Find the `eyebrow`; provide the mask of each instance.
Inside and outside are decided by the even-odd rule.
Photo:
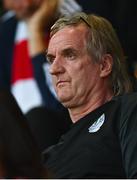
[[[74,48],[70,46],[71,47],[63,48],[65,49],[61,50],[61,54],[65,52],[76,52],[78,51]],[[49,53],[48,54],[48,50],[45,51],[45,56],[55,56],[53,54]]]
[[[74,53],[78,51],[72,47],[68,47],[68,48],[63,49],[61,53],[61,54],[64,53],[70,53],[74,52]]]
[[[67,55],[67,52],[69,56],[69,53],[74,53],[75,56],[77,52],[78,55],[78,50],[77,50],[72,47],[70,47],[63,49],[60,53],[60,55]],[[46,49],[45,55],[48,62],[49,62],[48,59],[52,58],[56,58],[54,57],[56,56],[51,53],[48,53],[48,52]]]

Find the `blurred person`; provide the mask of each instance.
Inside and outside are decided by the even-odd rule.
[[[49,36],[49,28],[54,20],[63,13],[69,14],[75,11],[80,11],[81,9],[74,0],[70,4],[68,0],[59,1],[57,0],[11,0],[10,1],[3,0],[5,3],[5,7],[8,10],[12,10],[15,14],[15,15],[2,21],[0,25],[0,55],[1,53],[0,62],[0,87],[6,88],[10,90],[14,96],[18,104],[22,111],[26,116],[39,145],[41,149],[45,148],[50,145],[55,143],[62,133],[68,129],[70,123],[67,110],[60,104],[56,97],[56,95],[52,85],[49,73],[49,66],[44,57],[43,52],[47,48]],[[69,119],[64,122],[64,118]]]
[[[25,118],[12,95],[10,92],[4,89],[0,89],[0,178],[4,178],[2,179],[9,178],[15,179],[22,178],[46,178],[47,176],[46,169],[44,169],[42,163],[41,159],[41,155],[38,147],[33,136]]]
[[[57,145],[52,146],[43,153],[44,157],[45,157],[44,162],[49,171],[53,174],[53,178],[61,179],[70,178],[70,179],[87,178],[115,178],[137,178],[137,94],[132,92],[132,85],[127,71],[126,62],[121,45],[113,28],[109,21],[102,17],[92,14],[88,15],[84,13],[78,13],[72,16],[61,18],[52,26],[50,38],[46,56],[50,64],[50,72],[52,76],[54,86],[59,100],[68,110],[73,124],[68,132],[64,135],[62,137]]]

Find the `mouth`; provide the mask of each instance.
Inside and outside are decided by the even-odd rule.
[[[62,87],[66,85],[67,82],[68,84],[68,81],[58,81],[56,85],[58,87]]]

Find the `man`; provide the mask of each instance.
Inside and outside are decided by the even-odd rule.
[[[51,36],[47,52],[47,58],[50,64],[50,72],[52,76],[54,86],[59,100],[68,110],[73,124],[70,130],[63,136],[58,144],[50,148],[44,152],[45,163],[53,177],[54,178],[137,178],[137,94],[125,94],[133,90],[126,70],[126,64],[122,49],[114,30],[109,22],[104,18],[93,15],[87,15],[83,13],[79,13],[69,18],[65,17],[58,20],[51,29]]]

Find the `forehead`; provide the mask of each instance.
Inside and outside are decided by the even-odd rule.
[[[69,48],[69,46],[82,48],[86,40],[86,34],[87,30],[86,26],[82,25],[78,25],[80,26],[67,26],[57,32],[51,37],[48,48],[48,51],[55,49],[64,48],[68,46]]]

